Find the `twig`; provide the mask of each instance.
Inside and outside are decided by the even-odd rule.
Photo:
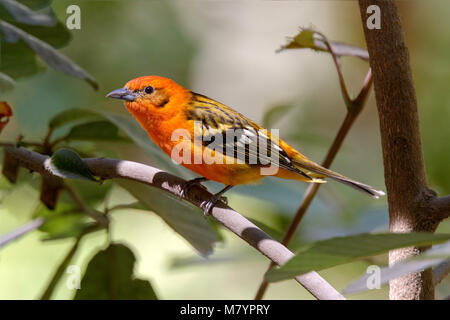
[[[46,146],[50,145],[49,144],[50,139],[54,129],[51,127],[49,127],[45,136],[43,140],[43,144]]]
[[[40,227],[45,221],[45,219],[41,218],[37,218],[33,220],[32,220],[16,229],[0,237],[0,248],[12,241],[17,239],[30,232]]]
[[[58,267],[51,280],[49,284],[44,292],[41,297],[40,300],[49,300],[51,297],[60,279],[66,271],[67,267],[75,254],[78,248],[80,242],[83,236],[79,236],[76,240],[74,244]]]
[[[64,188],[79,206],[83,211],[84,213],[93,219],[101,225],[107,229],[109,225],[109,221],[106,217],[102,215],[97,213],[93,210],[86,204],[78,193],[70,186],[66,183],[63,186]]]
[[[337,73],[342,95],[343,95],[344,101],[349,110],[352,106],[353,101],[351,99],[348,92],[342,72],[339,58],[335,53],[332,47],[327,39],[323,34],[316,32],[316,34],[320,35],[328,50],[331,55],[336,68]]]
[[[338,152],[342,145],[344,140],[364,106],[368,96],[373,80],[371,69],[370,68],[364,80],[362,88],[356,98],[351,99],[348,93],[342,73],[338,58],[333,49],[324,35],[317,33],[323,37],[322,40],[328,49],[332,56],[335,64],[344,101],[347,108],[347,113],[341,126],[322,164],[323,167],[328,168],[330,167]],[[299,225],[321,185],[322,184],[310,184],[307,189],[300,205],[295,215],[283,237],[281,243],[287,246],[292,239]],[[269,283],[264,277],[255,296],[255,300],[262,300]],[[274,267],[275,263],[271,263],[266,272]]]
[[[135,203],[125,204],[120,204],[107,208],[105,208],[105,212],[107,212],[109,213],[116,210],[129,209],[136,209],[136,207],[139,202],[133,202]]]
[[[447,196],[433,198],[430,203],[429,205],[433,208],[434,208],[434,214],[439,216],[437,217],[442,220],[450,217],[450,195]]]
[[[49,146],[52,148],[54,148],[57,144],[66,140],[67,140],[67,136],[63,136],[63,137],[58,138],[49,143]]]
[[[434,266],[433,272],[434,284],[436,285],[440,283],[450,272],[450,260],[447,260],[442,262],[435,267]]]
[[[104,179],[114,179],[119,178],[132,180],[152,186],[173,194],[179,197],[185,180],[153,167],[130,161],[102,158],[83,159],[92,173]],[[284,246],[270,237],[263,231],[244,217],[225,204],[220,202],[213,209],[211,215],[228,229],[234,233],[278,265],[282,265],[295,255]],[[337,300],[345,298],[319,275],[314,271],[294,278],[316,298],[322,300]],[[23,148],[15,148],[9,147],[9,151],[22,166],[42,174],[52,174],[49,170],[49,157]],[[185,196],[185,200],[200,208],[203,202],[209,200],[212,194],[201,188],[192,188]]]
[[[369,56],[367,50],[357,47],[349,45],[345,43],[332,41],[330,44],[337,57],[347,56],[351,56],[359,58],[365,61],[369,61]],[[292,38],[290,43],[282,47],[275,52],[280,52],[286,49],[296,49],[294,48],[303,49],[311,49],[316,51],[329,52],[328,48],[324,41],[320,39],[314,39],[314,43],[312,46],[304,45],[300,45]]]

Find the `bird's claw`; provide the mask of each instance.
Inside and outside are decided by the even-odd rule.
[[[223,202],[227,205],[228,205],[228,198],[225,196],[221,196],[219,200]]]
[[[217,203],[217,202],[221,201],[225,203],[226,204],[228,204],[228,200],[227,197],[223,196],[218,197],[214,196],[208,200],[203,202],[201,205],[204,211],[204,216],[207,217],[211,214],[212,210]]]
[[[192,180],[186,181],[181,187],[180,196],[179,194],[180,200],[183,200],[189,191],[193,186],[197,186],[207,189],[200,183],[205,180],[201,179],[194,179]]]
[[[218,198],[212,197],[212,198],[202,203],[201,207],[203,208],[204,212],[204,216],[207,217],[211,214],[212,209],[214,206],[219,200]]]

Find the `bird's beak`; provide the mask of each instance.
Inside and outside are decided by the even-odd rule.
[[[135,100],[135,96],[134,93],[126,88],[122,88],[115,90],[107,94],[106,97],[119,99],[131,102]]]

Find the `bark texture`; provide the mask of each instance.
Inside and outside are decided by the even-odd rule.
[[[427,185],[421,141],[416,95],[409,60],[409,54],[405,41],[398,10],[394,1],[390,0],[377,1],[373,0],[359,0],[362,21],[374,78],[374,86],[379,116],[383,153],[385,180],[388,196],[390,227],[390,232],[411,232],[415,231],[434,232],[442,219],[449,216],[447,211],[439,209],[434,203],[439,202],[435,192],[429,189]],[[390,282],[390,299],[434,299],[434,288],[432,271],[428,269],[420,273],[413,273]],[[367,29],[366,21],[369,15],[366,8],[371,5],[378,5],[381,13],[381,29]],[[389,263],[393,264],[418,253],[424,248],[407,248],[389,252]]]

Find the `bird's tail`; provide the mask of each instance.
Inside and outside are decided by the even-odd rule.
[[[337,173],[323,167],[317,164],[310,160],[303,158],[297,159],[299,160],[294,159],[293,164],[301,170],[306,170],[314,173],[314,177],[320,178],[321,177],[328,177],[351,187],[367,194],[374,198],[379,198],[379,196],[384,196],[385,192],[376,189],[368,185],[355,181]],[[316,176],[317,173],[320,176]]]

